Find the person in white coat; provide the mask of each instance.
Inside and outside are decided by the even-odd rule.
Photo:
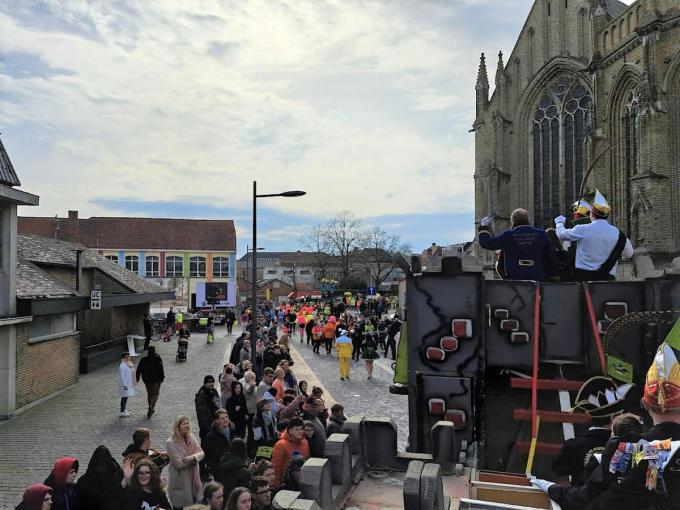
[[[121,398],[120,405],[120,417],[129,417],[130,413],[126,409],[128,398],[134,395],[134,382],[135,378],[134,373],[134,365],[128,352],[124,352],[121,358],[121,362],[119,366],[119,397]]]

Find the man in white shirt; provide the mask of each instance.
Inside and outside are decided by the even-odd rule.
[[[592,281],[615,280],[616,276],[617,262],[620,257],[629,258],[633,256],[633,248],[626,236],[615,227],[607,222],[607,218],[611,210],[610,206],[598,190],[597,190],[590,213],[591,223],[583,225],[578,225],[570,229],[565,228],[564,223],[566,219],[563,215],[555,218],[556,232],[559,240],[577,242],[574,277],[575,281]]]

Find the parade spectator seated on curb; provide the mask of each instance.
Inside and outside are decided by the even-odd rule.
[[[121,467],[111,455],[107,447],[100,445],[95,450],[88,464],[87,470],[78,480],[76,487],[77,500],[78,508],[105,510],[118,510],[118,502],[123,498],[123,489],[122,485],[124,473]]]
[[[162,359],[155,351],[155,346],[148,347],[147,356],[141,359],[136,370],[136,379],[138,383],[141,377],[146,387],[148,404],[147,418],[150,418],[155,412],[155,406],[159,397],[160,388],[165,378],[163,363]]]
[[[227,411],[220,408],[215,413],[215,419],[207,436],[203,443],[203,449],[205,453],[205,462],[214,477],[218,479],[219,469],[219,462],[223,455],[229,451],[230,444],[232,440],[232,434],[233,424]]]
[[[135,466],[124,492],[124,506],[117,505],[118,497],[112,500],[114,504],[111,508],[127,510],[152,509],[159,509],[171,510],[172,507],[161,484],[160,471],[154,463],[146,459],[142,459]],[[105,508],[98,506],[88,506],[82,508],[101,508]]]
[[[21,503],[17,506],[15,510],[50,510],[52,507],[52,490],[49,486],[42,484],[32,484],[27,487],[23,495]]]
[[[50,474],[44,483],[48,486],[52,488],[52,510],[68,510],[76,508],[77,502],[76,481],[79,463],[75,458],[69,457],[62,457],[56,461]]]
[[[244,486],[248,486],[251,478],[251,473],[246,463],[246,444],[241,438],[235,438],[231,443],[230,447],[228,452],[224,454],[219,463],[219,473],[216,478],[224,487],[225,493],[230,493],[235,487]]]
[[[277,489],[282,485],[284,475],[288,468],[294,451],[298,451],[305,460],[310,457],[309,447],[306,439],[304,436],[303,421],[299,418],[293,418],[288,422],[286,430],[282,433],[281,437],[274,446],[272,454],[272,463],[275,471],[274,488]]]
[[[525,280],[548,281],[550,277],[556,270],[557,266],[554,251],[545,230],[530,225],[528,213],[525,209],[517,209],[512,212],[510,220],[513,227],[493,237],[490,230],[491,216],[480,219],[479,234],[479,243],[482,248],[489,250],[502,250],[504,264],[498,271],[505,278],[512,280]]]
[[[344,407],[340,404],[334,404],[331,408],[331,413],[327,423],[327,432],[328,436],[334,433],[343,433],[344,423],[347,419],[344,413]]]
[[[160,470],[169,464],[169,456],[164,452],[159,451],[151,447],[151,431],[147,428],[138,428],[133,432],[132,439],[132,443],[128,445],[122,455],[124,459],[134,455],[138,458],[148,458],[154,462]]]

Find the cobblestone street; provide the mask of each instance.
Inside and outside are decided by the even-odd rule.
[[[142,382],[136,388],[136,394],[128,401],[128,409],[133,415],[128,418],[119,418],[118,377],[118,363],[113,363],[90,374],[81,375],[79,383],[59,396],[24,412],[13,419],[0,425],[0,509],[13,509],[21,499],[25,486],[30,483],[42,482],[49,474],[55,459],[61,456],[73,456],[80,461],[79,476],[85,472],[90,456],[98,445],[103,444],[109,448],[113,456],[120,462],[124,448],[131,442],[132,433],[136,427],[149,427],[152,431],[153,446],[164,448],[174,418],[179,414],[188,415],[196,432],[197,426],[195,418],[194,395],[202,384],[204,375],[211,373],[216,376],[221,369],[228,346],[237,336],[226,336],[226,328],[217,328],[215,344],[207,345],[205,334],[192,333],[187,363],[175,363],[176,337],[169,343],[153,342],[164,361],[166,380],[162,387],[155,415],[150,419],[146,418],[146,390]]]
[[[328,356],[322,346],[320,355],[314,354],[311,347],[300,343],[299,337],[295,336],[291,340],[291,344],[303,358],[309,367],[316,375],[335,401],[344,405],[346,416],[360,415],[369,416],[387,416],[392,418],[398,428],[398,447],[401,452],[405,449],[408,437],[408,407],[407,396],[389,394],[389,385],[392,384],[393,374],[391,367],[392,362],[391,358],[386,359],[382,357],[374,362],[373,380],[368,381],[364,360],[356,361],[351,361],[350,381],[341,381],[339,377],[338,362],[335,350]]]

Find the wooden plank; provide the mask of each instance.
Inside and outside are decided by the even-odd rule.
[[[585,413],[573,413],[557,411],[539,410],[538,409],[537,414],[543,421],[553,423],[560,423],[591,424],[591,417]],[[520,421],[529,421],[531,418],[531,411],[528,409],[513,409],[513,419]]]
[[[537,379],[537,389],[544,390],[553,390],[557,391],[559,390],[578,391],[585,381],[558,379]],[[510,384],[512,388],[523,389],[531,389],[532,385],[532,378],[510,378]]]
[[[562,443],[553,443],[537,442],[535,450],[536,454],[544,455],[555,456],[559,453],[562,447]],[[524,453],[528,453],[531,445],[530,441],[517,441],[515,444],[515,448],[520,452]]]

